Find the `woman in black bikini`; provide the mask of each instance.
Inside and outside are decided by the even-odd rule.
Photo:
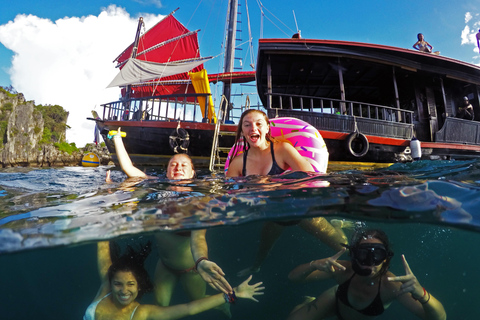
[[[274,175],[284,173],[289,167],[293,171],[300,171],[313,172],[313,168],[290,143],[280,141],[270,136],[270,123],[266,114],[260,110],[251,109],[244,111],[240,119],[236,136],[236,143],[243,137],[248,146],[248,150],[244,148],[244,153],[235,157],[231,162],[226,173],[226,177],[236,177],[250,175]],[[255,262],[252,266],[240,271],[237,275],[242,277],[259,271],[264,260],[285,227],[292,225],[298,225],[335,250],[341,249],[340,243],[348,243],[345,235],[337,230],[323,216],[318,218],[289,221],[269,221],[265,223],[262,232],[260,245]]]
[[[360,319],[371,319],[382,314],[394,300],[398,300],[403,306],[420,319],[430,319],[435,320],[446,319],[446,314],[442,304],[422,287],[411,270],[404,256],[402,258],[406,274],[405,276],[396,276],[388,270],[393,253],[390,249],[388,238],[384,232],[379,230],[369,230],[355,233],[351,246],[347,246],[350,250],[351,261],[336,261],[347,249],[345,248],[332,257],[314,261],[299,266],[290,272],[289,279],[298,282],[304,282],[334,278],[340,285],[330,288],[316,299],[297,308],[289,315],[288,320],[297,320],[324,319],[334,316],[341,320]]]
[[[290,167],[292,171],[304,171],[313,172],[313,168],[298,152],[291,144],[275,140],[270,134],[270,127],[268,118],[264,112],[254,109],[249,109],[242,114],[237,130],[236,143],[242,137],[249,147],[243,154],[236,157],[231,161],[226,174],[227,177],[234,177],[250,175],[273,175],[282,173]]]

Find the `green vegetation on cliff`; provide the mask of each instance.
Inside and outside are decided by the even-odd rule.
[[[78,149],[74,143],[66,143],[66,130],[70,127],[66,124],[69,113],[62,107],[58,105],[35,105],[35,112],[41,114],[44,122],[44,128],[35,127],[35,132],[38,133],[43,129],[43,134],[39,144],[52,144],[61,151],[64,151],[70,154]],[[24,101],[23,94],[19,99],[19,94],[11,87],[6,88],[0,87],[0,92],[2,92],[8,97],[4,101],[0,101],[0,148],[6,141],[6,133],[9,117],[14,107],[13,101]]]
[[[62,106],[56,105],[36,105],[35,110],[41,113],[44,120],[44,131],[42,139],[39,143],[60,143],[65,141],[65,133],[67,128],[70,128],[66,123],[68,116],[68,112],[64,110]]]

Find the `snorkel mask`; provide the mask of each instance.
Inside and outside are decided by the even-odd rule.
[[[369,276],[372,272],[372,268],[361,268],[361,266],[370,266],[368,267],[378,266],[384,262],[387,259],[392,257],[393,253],[385,248],[384,244],[380,243],[362,243],[354,246],[349,246],[345,245],[350,251],[350,255],[351,259],[352,267],[355,273],[361,276]]]

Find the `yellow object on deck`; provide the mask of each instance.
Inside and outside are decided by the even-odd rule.
[[[213,124],[217,121],[212,97],[207,73],[206,69],[201,69],[203,70],[193,73],[189,71],[189,76],[191,80],[196,93],[206,93],[210,94],[208,97],[208,113],[207,117]],[[199,97],[198,100],[203,117],[205,117],[205,97]]]
[[[108,133],[108,135],[113,137],[113,136],[117,135],[118,131],[116,130],[110,130]],[[122,138],[125,138],[126,136],[126,132],[124,132],[120,131],[120,134]]]
[[[99,166],[100,163],[99,158],[95,153],[91,152],[87,154],[82,158],[82,165],[85,167],[95,167]]]

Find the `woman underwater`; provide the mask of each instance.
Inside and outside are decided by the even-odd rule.
[[[110,256],[110,242],[99,242],[97,246],[98,252],[98,268],[102,280],[102,284],[96,296],[87,309],[83,320],[95,320],[112,319],[121,320],[125,319],[142,320],[178,319],[183,317],[200,313],[219,306],[227,302],[232,303],[238,298],[242,298],[257,301],[254,296],[263,294],[260,282],[249,286],[250,277],[236,288],[231,294],[218,294],[184,304],[166,307],[154,305],[142,305],[136,300],[141,298],[144,293],[151,291],[152,285],[144,268],[144,262],[150,251],[149,243],[137,251],[130,247],[125,254],[117,258]]]
[[[269,119],[265,113],[256,109],[248,109],[241,116],[236,135],[236,144],[242,137],[249,149],[244,148],[244,153],[233,158],[226,173],[226,177],[235,177],[251,175],[275,175],[283,173],[289,168],[293,171],[300,171],[313,172],[313,168],[309,162],[288,142],[279,141],[271,136]],[[260,246],[253,266],[239,272],[239,276],[249,275],[253,272],[258,272],[270,250],[286,226],[297,224],[305,230],[310,233],[335,250],[341,250],[341,243],[347,243],[347,239],[344,234],[336,229],[323,217],[309,219],[303,219],[299,221],[269,221],[265,223],[262,232]]]
[[[360,232],[356,232],[349,246],[351,261],[336,261],[346,251],[346,247],[330,258],[315,260],[297,267],[289,273],[289,279],[296,282],[306,282],[333,278],[339,284],[327,290],[317,298],[310,302],[297,307],[290,315],[287,320],[295,320],[326,319],[333,316],[340,320],[371,319],[382,314],[395,300],[399,301],[406,309],[421,319],[443,320],[447,318],[442,304],[428,291],[422,287],[410,268],[403,254],[402,259],[406,275],[402,276],[396,276],[388,270],[393,255],[387,235],[382,230],[367,230]]]
[[[156,244],[160,257],[157,264],[154,277],[155,287],[155,296],[157,303],[161,306],[168,306],[177,282],[181,283],[183,288],[190,300],[205,298],[206,282],[213,288],[227,294],[232,293],[232,288],[226,279],[223,270],[215,263],[207,259],[208,255],[208,247],[206,243],[206,230],[196,230],[189,232],[159,232],[155,233]],[[172,180],[191,179],[195,178],[195,170],[191,158],[186,154],[175,154],[170,160],[167,167],[167,178]],[[144,172],[134,166],[125,148],[121,136],[119,127],[117,135],[113,136],[117,157],[122,169],[129,178],[139,178],[144,179],[149,178]]]

